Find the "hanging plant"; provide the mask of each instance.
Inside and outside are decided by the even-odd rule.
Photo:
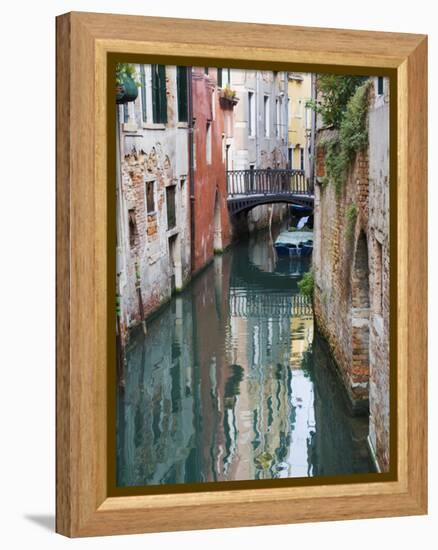
[[[122,104],[134,101],[138,95],[138,89],[141,84],[137,79],[135,68],[133,64],[125,63],[116,63],[116,104]]]

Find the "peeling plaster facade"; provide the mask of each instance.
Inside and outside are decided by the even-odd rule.
[[[140,93],[135,101],[119,107],[119,121],[118,125],[121,163],[118,169],[117,194],[117,267],[122,327],[123,332],[141,320],[142,315],[147,316],[169,299],[173,288],[180,289],[190,277],[190,219],[188,145],[188,125],[184,122],[178,122],[176,89],[176,67],[165,66],[167,108],[167,123],[154,123],[151,99],[151,65],[144,65],[146,85],[144,93]],[[174,221],[170,211],[175,211]]]

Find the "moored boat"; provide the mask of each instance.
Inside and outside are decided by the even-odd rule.
[[[275,250],[279,256],[299,257],[310,256],[313,250],[313,233],[309,231],[283,231],[277,238],[275,242]]]

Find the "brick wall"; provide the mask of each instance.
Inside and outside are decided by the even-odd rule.
[[[327,340],[337,365],[337,369],[354,410],[370,414],[370,447],[382,472],[389,468],[389,202],[389,106],[385,98],[376,97],[372,87],[370,96],[369,119],[369,145],[367,150],[355,156],[339,194],[332,183],[326,183],[325,162],[327,141],[336,137],[335,131],[321,130],[317,138],[316,167],[315,211],[313,264],[315,275],[315,317],[318,328]],[[355,219],[348,216],[354,206],[357,215]]]
[[[366,231],[367,210],[364,206],[364,198],[367,194],[368,181],[367,158],[365,154],[359,154],[353,163],[341,192],[337,193],[333,185],[329,183],[317,185],[315,207],[315,239],[314,262],[316,291],[315,296],[315,315],[320,330],[329,342],[353,408],[357,411],[366,410],[368,406],[369,361],[367,355],[368,341],[367,337],[369,310],[366,305],[368,273]],[[325,149],[324,144],[317,147],[317,177],[322,179],[326,176],[324,167]],[[354,204],[357,209],[357,218],[354,225],[347,220],[347,212]]]

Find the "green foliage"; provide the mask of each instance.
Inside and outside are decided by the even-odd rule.
[[[338,136],[338,138],[331,141],[326,147],[325,165],[327,176],[326,183],[331,181],[335,186],[336,192],[339,194],[342,188],[342,186],[349,163],[348,157],[346,153],[342,148],[341,142]]]
[[[350,76],[330,74],[322,74],[317,77],[318,100],[309,100],[306,105],[314,110],[321,115],[324,126],[331,126],[336,128],[340,128],[344,113],[351,97],[359,86],[364,82],[365,77],[359,76]]]
[[[368,129],[367,124],[368,102],[368,92],[371,81],[367,81],[356,89],[350,98],[342,114],[338,136],[325,143],[326,153],[325,164],[328,179],[334,183],[336,191],[339,195],[346,177],[347,171],[357,152],[364,150],[368,144]]]
[[[313,298],[314,288],[314,275],[312,270],[308,272],[303,274],[302,279],[298,282],[298,286],[301,294],[309,298]]]
[[[121,86],[126,79],[132,79],[139,88],[141,85],[140,81],[138,80],[136,70],[134,64],[128,63],[116,63],[116,85]]]
[[[358,88],[349,101],[340,126],[340,139],[342,148],[350,162],[357,152],[365,149],[368,144],[368,131],[367,124],[368,102],[368,91],[370,87],[370,80]]]
[[[346,233],[347,237],[350,238],[354,235],[354,230],[356,223],[358,212],[357,205],[353,203],[347,208],[346,213],[347,226]]]
[[[231,88],[228,82],[223,88],[222,90],[224,97],[228,98],[229,99],[234,99],[236,96],[236,91],[232,89]]]

